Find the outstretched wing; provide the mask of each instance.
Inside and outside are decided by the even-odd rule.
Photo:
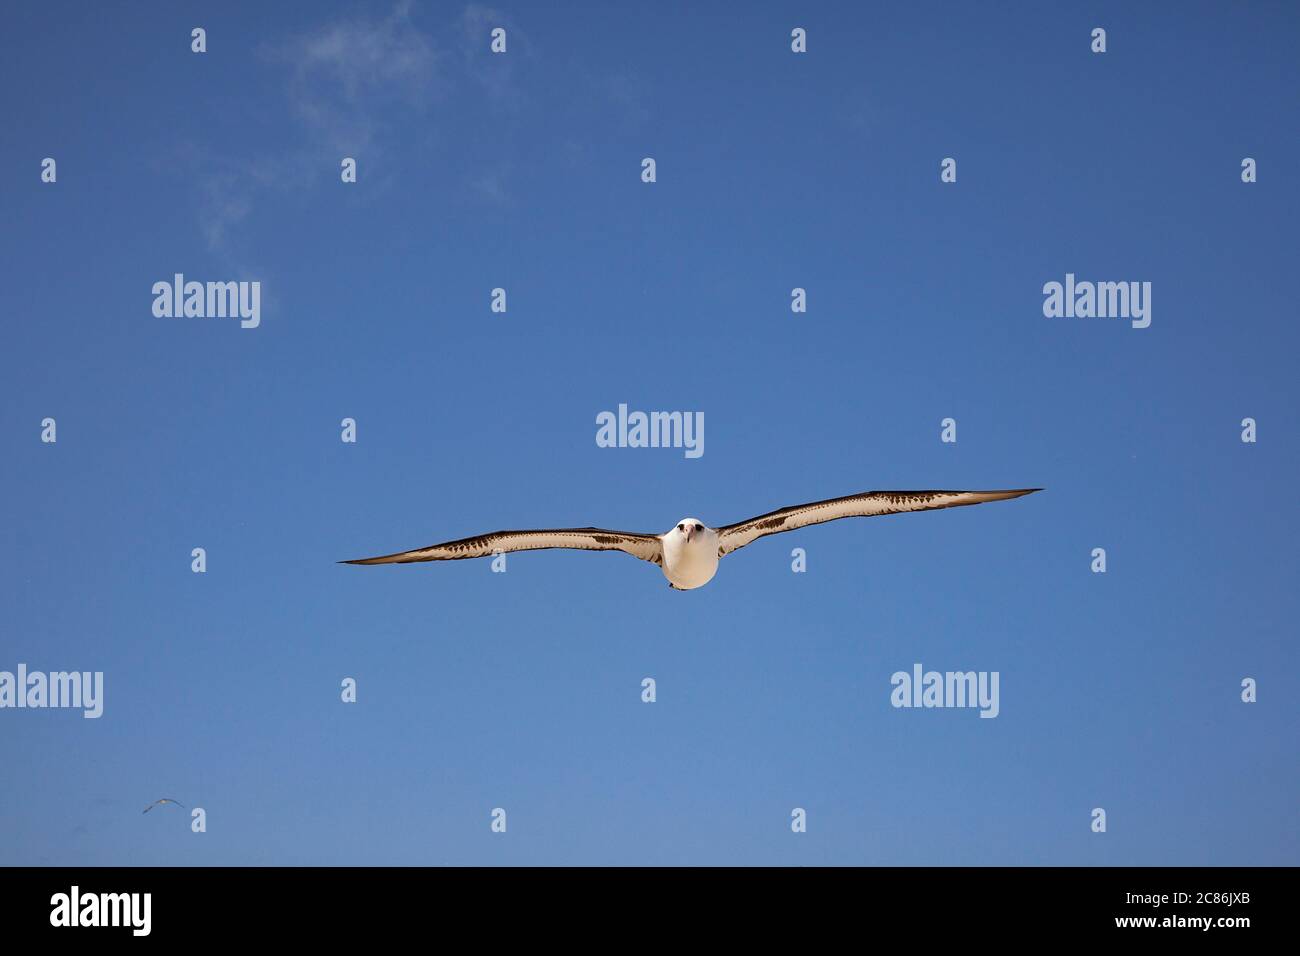
[[[765,536],[847,517],[862,517],[931,510],[1017,498],[1042,489],[1022,489],[994,491],[874,491],[789,507],[717,529],[719,537],[719,556],[723,556]]]
[[[603,551],[618,550],[659,565],[662,560],[662,543],[658,535],[639,534],[594,528],[504,531],[432,545],[425,548],[376,557],[346,561],[341,563],[364,565],[405,563],[486,557],[496,553],[558,548]]]
[[[143,813],[147,813],[156,806],[165,805],[169,803],[173,804],[184,809],[184,805],[173,799],[169,798],[161,798],[144,809]]]

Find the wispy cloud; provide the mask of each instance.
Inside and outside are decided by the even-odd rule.
[[[259,52],[266,63],[287,68],[284,91],[291,112],[306,130],[306,143],[298,149],[250,157],[204,148],[192,143],[180,150],[182,165],[197,187],[199,227],[209,251],[229,258],[240,255],[235,238],[239,226],[250,220],[267,191],[300,188],[316,181],[325,173],[319,158],[323,151],[338,155],[364,155],[371,161],[381,152],[388,132],[379,117],[425,110],[439,90],[437,71],[439,57],[430,38],[410,21],[410,2],[402,0],[386,16],[349,18],[330,22],[279,42],[263,44]]]
[[[431,39],[410,21],[410,0],[401,0],[389,15],[380,19],[352,18],[331,22],[264,51],[271,60],[290,64],[292,71],[289,90],[291,105],[304,123],[329,146],[341,150],[374,152],[383,131],[379,115],[382,108],[397,106],[423,112],[439,92],[439,56]]]
[[[204,182],[202,187],[204,195],[201,212],[200,226],[209,250],[216,250],[223,247],[229,229],[246,218],[252,207],[252,202],[244,190],[232,190],[232,183],[229,177],[214,177]]]
[[[467,77],[482,88],[496,107],[508,109],[518,109],[524,104],[524,91],[514,78],[515,64],[531,54],[531,44],[528,37],[512,18],[498,10],[478,3],[470,3],[462,13],[459,24],[462,65]],[[507,52],[503,55],[488,55],[492,30],[499,27],[506,30]]]
[[[225,158],[191,149],[189,166],[196,177],[200,192],[200,227],[210,251],[226,249],[229,232],[247,218],[253,208],[255,192],[287,178],[280,162],[264,158],[249,160]]]
[[[301,127],[300,146],[248,158],[192,144],[180,151],[184,167],[198,188],[200,229],[209,250],[230,258],[237,255],[239,227],[253,220],[269,192],[303,188],[319,181],[338,166],[322,163],[322,155],[359,157],[373,177],[377,158],[414,128],[427,128],[430,109],[440,98],[453,94],[485,97],[490,108],[512,112],[523,106],[525,94],[514,76],[515,61],[530,54],[528,39],[507,15],[475,2],[442,24],[441,42],[414,22],[411,0],[400,0],[386,13],[353,15],[331,20],[287,37],[266,40],[259,49],[261,59],[280,75],[289,116]],[[508,202],[509,163],[482,170],[465,183],[471,195],[493,206]],[[508,29],[508,55],[489,54],[490,32],[497,25]]]
[[[510,171],[510,163],[499,163],[493,168],[481,170],[479,174],[470,179],[469,186],[478,197],[493,205],[505,205],[510,201],[506,186]]]

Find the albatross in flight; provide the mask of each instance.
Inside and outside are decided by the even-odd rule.
[[[645,534],[589,528],[513,531],[503,531],[432,545],[424,548],[382,556],[339,562],[360,565],[394,564],[487,557],[498,553],[557,548],[606,551],[617,550],[660,566],[672,589],[691,590],[707,584],[714,576],[722,557],[762,537],[839,519],[941,509],[1017,498],[1042,489],[979,491],[873,491],[784,508],[734,524],[713,529],[697,519],[685,518],[665,534]]]
[[[146,814],[156,806],[172,804],[184,809],[184,805],[173,799],[169,798],[162,798],[147,806],[142,812]]]

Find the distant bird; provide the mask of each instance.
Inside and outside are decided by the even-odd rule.
[[[173,799],[169,798],[161,798],[148,806],[141,812],[147,813],[156,806],[171,804],[175,805],[184,809],[184,805]]]
[[[361,565],[391,564],[486,557],[499,553],[544,549],[619,550],[660,566],[672,589],[687,590],[701,587],[715,576],[720,558],[762,537],[847,517],[863,517],[948,508],[1017,498],[1043,489],[989,491],[874,491],[784,508],[715,530],[695,518],[684,518],[673,529],[659,535],[586,528],[497,532],[388,555],[340,562]]]

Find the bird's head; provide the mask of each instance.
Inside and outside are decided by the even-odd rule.
[[[715,536],[715,532],[697,519],[691,518],[683,518],[675,527],[670,534],[678,537],[687,544],[700,544]]]

